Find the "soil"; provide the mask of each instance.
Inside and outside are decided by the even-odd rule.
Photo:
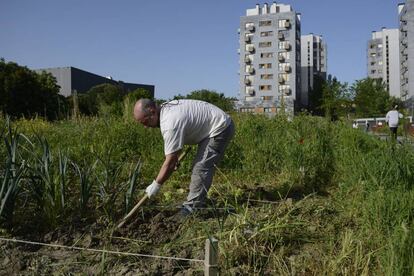
[[[48,247],[44,246],[0,241],[0,275],[48,275],[52,274],[87,275],[107,274],[114,275],[203,275],[203,263],[178,260],[170,260],[93,252]],[[23,235],[16,233],[11,235],[17,239],[35,241],[44,243],[87,248],[102,249],[143,254],[165,256],[193,259],[204,259],[204,244],[200,244],[199,248],[168,246],[180,238],[180,228],[198,218],[182,218],[174,211],[153,211],[147,210],[131,221],[118,231],[112,231],[108,226],[97,223],[83,226],[76,226],[65,229],[57,229],[42,236],[31,233]]]

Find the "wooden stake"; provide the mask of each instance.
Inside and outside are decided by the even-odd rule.
[[[218,276],[218,240],[214,238],[210,238],[212,239],[206,239],[205,246],[205,251],[204,270],[204,275],[207,276]]]

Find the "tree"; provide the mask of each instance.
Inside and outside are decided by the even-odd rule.
[[[137,89],[130,93],[124,96],[123,103],[124,106],[123,111],[124,121],[128,121],[132,120],[133,109],[136,102],[137,101],[142,98],[146,98],[153,99],[152,94],[147,90],[143,88],[137,88]]]
[[[91,87],[87,92],[82,94],[78,94],[79,102],[79,106],[80,112],[86,115],[97,115],[100,110],[106,113],[110,112],[118,115],[122,114],[122,102],[125,92],[122,87],[111,84],[105,83]]]
[[[390,97],[387,91],[386,86],[382,81],[378,79],[367,78],[365,79],[359,80],[354,83],[351,89],[355,95],[354,101],[356,114],[359,117],[363,117],[382,116],[394,105],[400,103],[400,100],[393,97]]]
[[[197,90],[190,93],[186,96],[179,95],[174,97],[174,99],[189,99],[200,100],[208,102],[215,105],[225,111],[233,111],[234,107],[233,103],[234,99],[232,98],[225,97],[223,93],[217,93],[216,91],[212,91],[204,89],[202,90]]]
[[[309,92],[309,108],[315,116],[316,115],[323,116],[324,114],[324,110],[322,109],[323,89],[323,88],[326,84],[326,80],[320,76],[315,74],[314,79],[314,83],[313,87]]]
[[[37,74],[37,80],[40,85],[41,95],[44,109],[44,113],[47,118],[62,118],[64,114],[66,114],[68,107],[67,102],[64,96],[60,95],[59,94],[60,87],[57,83],[56,79],[52,74],[44,72]]]
[[[59,101],[63,99],[58,95],[59,87],[56,83],[56,79],[50,74],[44,72],[40,74],[30,70],[26,67],[20,66],[16,63],[8,62],[1,58],[0,63],[0,108],[3,113],[16,117],[32,117],[36,115],[43,116],[48,119],[56,119],[59,115]]]
[[[128,99],[130,101],[135,103],[137,101],[142,98],[154,99],[153,98],[153,97],[149,91],[143,88],[138,88],[124,96],[124,100]]]
[[[340,116],[346,115],[349,111],[352,101],[352,94],[349,89],[347,83],[343,83],[339,82],[336,78],[329,75],[327,80],[322,86],[322,93],[321,108],[324,112],[325,116],[331,118],[331,120],[336,120]]]

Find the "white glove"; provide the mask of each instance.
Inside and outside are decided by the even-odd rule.
[[[149,198],[151,198],[151,197],[156,195],[160,189],[161,187],[161,185],[154,180],[146,189],[147,190],[145,190]]]

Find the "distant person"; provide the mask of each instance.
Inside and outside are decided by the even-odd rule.
[[[391,137],[395,140],[397,139],[397,132],[400,118],[403,118],[403,116],[398,110],[398,105],[395,105],[393,109],[389,111],[386,115],[386,122],[387,122],[391,133]]]
[[[358,129],[358,123],[356,122],[353,123],[353,128],[356,129]]]
[[[368,121],[366,121],[365,126],[365,131],[368,132],[370,127],[370,125]]]

